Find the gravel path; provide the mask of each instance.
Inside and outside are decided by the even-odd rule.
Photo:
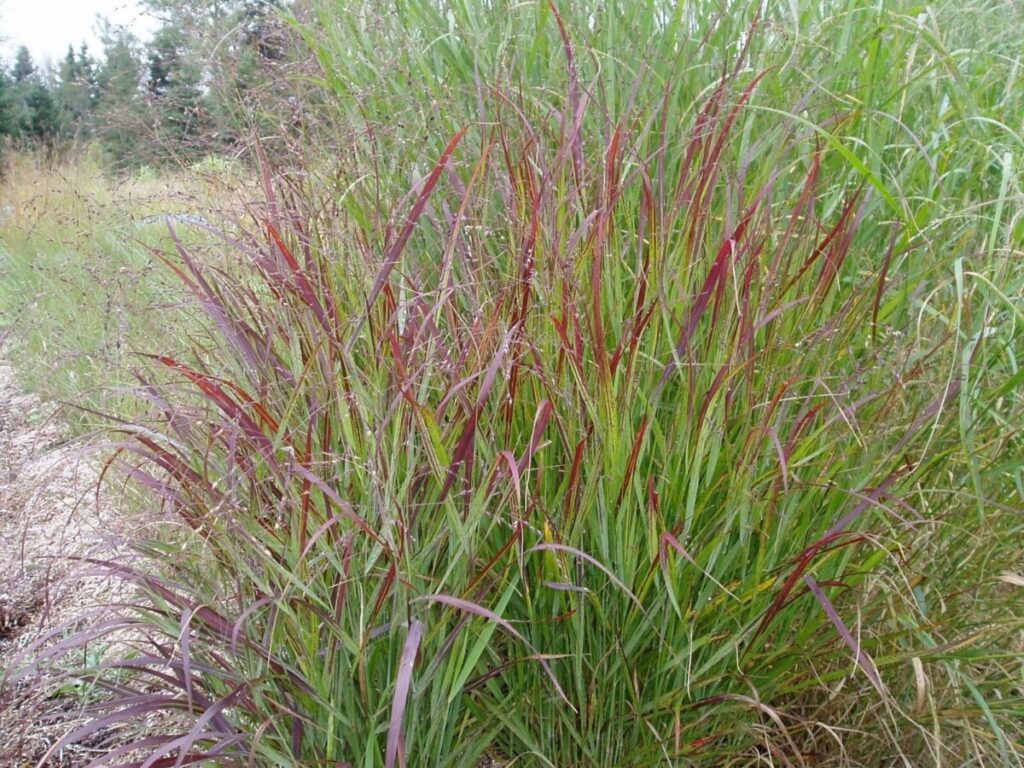
[[[77,700],[39,682],[9,684],[4,678],[18,666],[20,653],[33,641],[117,596],[117,585],[95,579],[81,580],[68,578],[78,567],[78,556],[111,558],[119,522],[109,506],[96,496],[98,470],[83,451],[80,443],[69,442],[53,410],[45,408],[35,397],[17,391],[10,368],[0,358],[0,768],[26,768],[37,764],[55,742],[81,721]],[[45,766],[83,767],[104,750],[101,742],[60,751],[46,759]]]

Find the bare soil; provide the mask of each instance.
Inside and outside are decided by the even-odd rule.
[[[100,470],[83,441],[69,441],[55,408],[45,408],[38,399],[17,390],[10,370],[0,356],[0,768],[19,768],[40,765],[65,768],[84,766],[107,750],[117,734],[102,733],[88,742],[48,754],[54,744],[84,721],[79,697],[37,673],[20,680],[17,675],[30,656],[32,645],[71,630],[80,616],[97,616],[98,606],[114,602],[123,587],[100,577],[78,578],[86,567],[81,558],[112,559],[118,552],[119,530],[123,523],[96,490]]]

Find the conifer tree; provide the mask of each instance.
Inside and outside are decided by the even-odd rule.
[[[146,140],[147,118],[140,89],[142,65],[138,52],[138,41],[124,31],[108,29],[104,33],[104,59],[96,75],[98,93],[95,109],[97,129],[103,147],[114,166],[122,168],[152,160],[152,153]]]

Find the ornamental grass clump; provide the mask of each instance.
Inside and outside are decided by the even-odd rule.
[[[1019,330],[1021,285],[1016,147],[997,153],[976,144],[982,134],[1010,145],[1020,135],[946,111],[995,85],[946,50],[927,10],[915,19],[892,9],[796,8],[777,17],[651,4],[614,27],[599,5],[408,2],[375,18],[325,3],[306,35],[323,60],[342,135],[330,172],[283,177],[258,147],[266,200],[244,236],[221,239],[241,265],[208,266],[184,245],[162,256],[209,320],[185,357],[153,351],[137,371],[151,419],[116,425],[117,465],[178,524],[160,538],[140,543],[153,568],[110,566],[138,584],[140,599],[119,619],[61,645],[131,627],[137,649],[90,672],[112,694],[95,705],[96,720],[65,740],[166,709],[168,729],[139,741],[153,757],[136,765],[473,766],[481,759],[532,766],[1020,764],[1023,749],[1019,585],[1012,580],[1021,505]],[[360,46],[395,41],[379,71],[366,72]]]

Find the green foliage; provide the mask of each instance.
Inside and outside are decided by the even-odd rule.
[[[182,299],[181,289],[151,255],[149,248],[170,246],[167,225],[158,215],[204,212],[228,199],[238,183],[237,171],[222,161],[209,161],[189,173],[133,172],[112,180],[102,152],[73,157],[11,152],[0,187],[0,199],[4,204],[0,226],[0,334],[7,337],[4,354],[15,366],[20,384],[50,401],[69,405],[64,414],[75,432],[87,432],[102,423],[99,412],[132,413],[133,400],[117,390],[137,382],[129,368],[154,339],[188,331],[197,325],[191,313],[172,310]],[[179,223],[177,237],[190,244],[197,242],[195,227]]]
[[[31,81],[37,77],[37,69],[26,46],[20,46],[16,53],[15,63],[12,70],[12,77],[15,83],[23,83]]]
[[[22,143],[63,144],[98,138],[114,167],[124,170],[146,164],[189,163],[215,151],[235,151],[254,132],[269,125],[266,117],[253,114],[256,107],[276,105],[286,99],[287,86],[276,72],[294,59],[294,37],[285,34],[278,0],[238,0],[231,2],[160,2],[149,3],[150,10],[165,22],[145,45],[120,28],[105,27],[103,59],[95,62],[84,45],[76,52],[72,46],[52,77],[43,78],[26,47],[19,50],[9,78],[0,81],[0,136],[9,136]]]
[[[67,737],[67,743],[118,721],[170,709],[176,717],[152,759],[262,766],[472,766],[482,757],[520,766],[791,765],[1020,765],[1024,759],[1019,553],[1024,487],[1020,354],[1024,299],[1021,128],[1005,116],[1023,114],[1015,3],[768,3],[572,2],[425,0],[322,0],[296,26],[318,58],[335,136],[307,166],[276,175],[259,144],[266,203],[251,233],[225,232],[220,261],[181,242],[162,257],[206,318],[203,329],[155,336],[137,370],[139,407],[116,428],[126,472],[178,524],[173,533],[139,544],[150,570],[112,569],[139,585],[139,603],[100,632],[130,629],[135,651],[84,672],[90,679],[131,666],[138,680],[119,684],[102,716]],[[227,5],[159,4],[213,26],[227,18]]]
[[[8,137],[16,135],[15,98],[13,84],[5,72],[0,67],[0,137]]]
[[[280,128],[280,110],[290,97],[294,102],[297,77],[282,80],[278,73],[294,60],[294,40],[286,34],[280,15],[280,4],[275,0],[247,0],[236,10],[234,32],[225,44],[209,102],[211,115],[218,125],[218,133],[235,143],[245,144],[254,130],[259,135],[271,135]]]
[[[98,96],[95,111],[100,141],[113,167],[123,169],[145,161],[149,144],[147,140],[148,121],[140,89],[142,77],[142,65],[136,39],[123,32],[111,32],[106,35],[104,61],[97,76]]]
[[[60,115],[56,104],[47,87],[40,83],[33,83],[26,91],[24,95],[25,118],[20,127],[23,134],[38,140],[50,140],[59,132],[60,122]]]
[[[60,116],[58,108],[48,87],[32,59],[29,50],[23,46],[18,49],[9,81],[5,76],[0,84],[2,90],[0,112],[0,135],[6,135],[21,140],[32,140],[50,144],[60,132]]]
[[[65,57],[61,63],[54,92],[54,97],[60,114],[61,134],[64,138],[77,139],[85,137],[91,128],[89,122],[99,97],[96,69],[96,65],[88,51],[87,46],[83,44],[78,53],[70,45]]]
[[[274,71],[289,58],[290,38],[284,35],[277,16],[282,4],[274,0],[212,0],[202,3],[172,0],[148,0],[147,6],[166,23],[149,46],[150,73],[149,90],[156,96],[155,107],[164,131],[160,142],[171,151],[207,152],[218,147],[232,149],[247,141],[259,119],[253,109],[274,81]]]
[[[165,27],[159,31],[147,47],[149,60],[146,88],[151,108],[155,113],[156,121],[155,139],[162,146],[174,148],[183,153],[202,153],[201,138],[205,135],[203,97],[201,84],[202,72],[198,62],[189,56],[186,47],[188,38],[184,32],[174,27]]]

